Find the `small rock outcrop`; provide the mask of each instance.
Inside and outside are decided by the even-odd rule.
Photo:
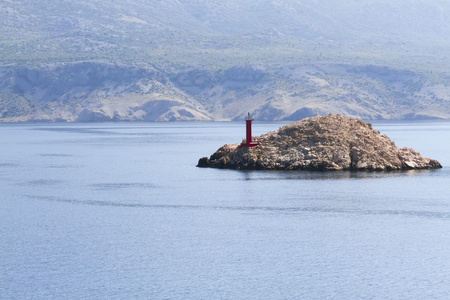
[[[419,169],[434,169],[443,167],[438,161],[423,157],[415,150],[408,148],[399,148],[387,136],[372,128],[372,124],[353,118],[348,118],[341,115],[331,114],[325,117],[311,117],[283,127],[278,130],[253,138],[259,145],[253,148],[245,147],[238,148],[240,144],[225,145],[216,151],[210,158],[204,157],[199,160],[197,167],[205,167],[250,170],[354,170],[381,171]]]

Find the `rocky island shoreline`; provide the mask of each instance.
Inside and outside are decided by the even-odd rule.
[[[437,160],[422,157],[420,153],[410,148],[400,148],[387,136],[372,128],[372,125],[355,118],[348,118],[341,115],[330,114],[324,117],[313,117],[304,119],[283,127],[276,131],[270,132],[257,137],[252,137],[253,141],[260,145],[253,147],[243,147],[239,144],[231,144],[222,146],[210,157],[204,157],[199,160],[197,167],[204,167],[247,170],[322,170],[386,171],[418,169],[434,169],[443,168]]]

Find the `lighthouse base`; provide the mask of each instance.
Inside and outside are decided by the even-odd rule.
[[[259,145],[259,143],[256,143],[252,142],[250,143],[241,143],[238,147],[238,148],[249,147],[254,147]]]

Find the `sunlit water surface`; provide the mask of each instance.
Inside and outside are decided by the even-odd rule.
[[[198,158],[210,155],[223,144],[239,142],[246,133],[242,123],[42,124],[0,125],[0,299],[358,299],[446,299],[450,293],[450,122],[422,122],[417,123],[375,123],[374,127],[390,137],[400,146],[407,146],[440,161],[445,168],[439,170],[384,173],[239,171],[195,168]],[[254,136],[277,129],[284,124],[263,124],[255,122]]]

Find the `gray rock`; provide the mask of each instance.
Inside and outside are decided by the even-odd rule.
[[[390,138],[373,129],[371,124],[354,118],[348,118],[341,115],[331,114],[325,117],[311,117],[283,127],[278,130],[253,138],[259,145],[252,148],[245,147],[239,148],[239,144],[225,145],[216,151],[210,158],[204,157],[199,160],[198,167],[205,167],[235,169],[277,170],[354,170],[381,171],[419,169],[434,169],[443,167],[438,161],[423,157],[415,150],[408,148],[398,148]]]

